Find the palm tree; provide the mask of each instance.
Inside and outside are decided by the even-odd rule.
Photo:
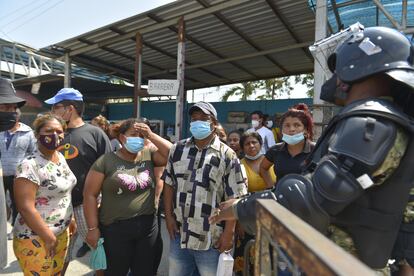
[[[255,94],[256,89],[260,87],[260,82],[255,81],[252,81],[248,82],[243,82],[241,83],[237,86],[231,88],[225,92],[221,99],[222,101],[226,102],[230,96],[240,96],[239,100],[244,101],[246,101],[251,95]]]
[[[280,78],[275,78],[269,79],[262,81],[260,81],[260,88],[265,89],[265,94],[258,97],[256,98],[260,100],[270,99],[274,99],[278,98],[283,95],[286,95],[290,96],[290,94],[293,89],[293,88],[289,79],[289,77],[282,77]]]

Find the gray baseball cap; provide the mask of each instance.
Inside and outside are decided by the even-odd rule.
[[[213,105],[209,104],[211,103],[201,101],[194,104],[189,110],[189,115],[191,115],[194,111],[199,110],[201,110],[204,114],[209,115],[210,115],[216,119],[217,119],[217,112]]]

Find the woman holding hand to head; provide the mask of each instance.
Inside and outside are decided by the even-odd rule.
[[[88,228],[87,243],[94,248],[102,234],[104,240],[104,246],[107,259],[107,269],[104,275],[126,275],[129,271],[134,275],[153,275],[153,267],[158,231],[156,212],[155,186],[154,167],[166,164],[171,143],[151,131],[145,120],[132,118],[123,122],[119,129],[119,139],[123,147],[116,152],[108,153],[100,157],[91,168],[86,179],[84,191],[84,210]],[[156,147],[143,147],[147,138]],[[96,202],[100,193],[102,193],[102,199],[99,211]]]
[[[71,192],[76,183],[76,178],[68,166],[63,155],[56,150],[64,137],[65,123],[62,119],[51,114],[46,114],[38,117],[34,122],[34,130],[38,143],[38,150],[24,160],[18,165],[14,188],[17,208],[19,212],[13,230],[14,236],[13,245],[14,251],[24,275],[60,275],[64,263],[69,237],[76,230],[72,216]]]

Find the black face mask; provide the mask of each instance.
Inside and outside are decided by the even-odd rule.
[[[321,90],[320,99],[337,105],[343,105],[343,101],[344,102],[351,87],[351,85],[341,82],[338,86],[337,81],[337,76],[335,73],[333,76],[322,85]]]
[[[17,112],[0,112],[0,131],[5,131],[13,128],[15,125],[17,121]]]

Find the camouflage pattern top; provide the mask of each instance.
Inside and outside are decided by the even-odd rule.
[[[380,185],[391,176],[394,171],[399,167],[400,161],[403,157],[408,145],[408,135],[404,132],[402,128],[398,128],[395,142],[393,146],[388,153],[384,161],[379,168],[379,169],[374,172],[371,177],[375,185]],[[353,255],[357,256],[355,247],[351,237],[347,233],[332,224],[328,229],[327,237],[345,250]],[[414,221],[414,203],[409,203],[405,210],[404,217],[404,221]],[[414,189],[410,191],[414,194]]]
[[[414,221],[414,201],[409,201],[405,209],[403,217],[403,222],[406,223],[413,223]],[[410,196],[414,197],[414,189],[413,187],[410,191]]]

